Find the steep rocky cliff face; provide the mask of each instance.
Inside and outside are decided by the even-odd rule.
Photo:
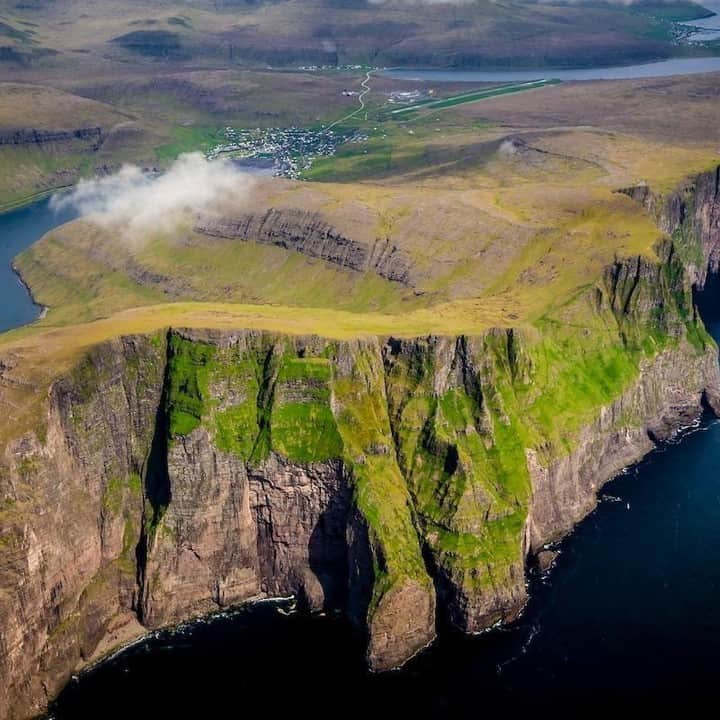
[[[696,176],[674,192],[664,195],[656,193],[646,184],[627,188],[622,191],[643,205],[655,218],[660,228],[675,240],[675,245],[693,282],[702,288],[708,271],[717,272],[720,267],[720,166]]]
[[[218,217],[201,217],[196,220],[194,231],[213,237],[223,237],[274,245],[320,259],[345,268],[360,272],[372,271],[389,280],[413,287],[412,262],[409,256],[387,239],[376,239],[372,244],[346,237],[316,213],[295,209],[280,210],[272,208],[262,214],[247,214],[236,218]]]
[[[41,710],[75,670],[118,641],[118,627],[136,633],[258,597],[294,594],[310,609],[340,609],[366,637],[368,661],[377,670],[397,666],[434,639],[437,618],[471,633],[516,616],[526,600],[525,567],[528,556],[564,533],[593,508],[601,485],[707,407],[720,409],[720,375],[716,347],[694,311],[683,233],[658,245],[656,259],[638,257],[615,261],[593,287],[530,327],[494,329],[474,337],[367,338],[345,341],[253,331],[170,330],[156,335],[120,339],[97,347],[51,388],[39,427],[7,443],[0,466],[0,718],[25,718]],[[699,241],[703,257],[712,258],[713,231]],[[715,211],[696,209],[702,219]]]
[[[46,426],[34,436],[24,437],[6,448],[0,479],[0,625],[0,665],[3,678],[0,691],[0,707],[5,716],[22,717],[39,711],[45,702],[67,679],[69,670],[91,654],[115,617],[133,606],[136,589],[134,552],[139,536],[143,502],[141,473],[147,455],[162,382],[162,352],[145,339],[130,338],[114,342],[91,353],[70,375],[59,380],[49,393]]]
[[[0,129],[0,145],[23,146],[33,145],[38,146],[47,146],[64,145],[78,142],[88,144],[91,150],[97,150],[101,145],[104,139],[103,129],[99,127],[87,127],[70,130],[45,130],[24,128],[18,129]]]

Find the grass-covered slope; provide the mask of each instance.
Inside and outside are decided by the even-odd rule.
[[[79,178],[104,172],[124,161],[150,161],[154,160],[153,145],[160,142],[154,130],[143,123],[141,118],[108,105],[48,86],[22,83],[0,82],[0,210],[27,202],[32,198],[75,183]]]
[[[694,2],[642,2],[628,3],[584,2],[580,5],[514,1],[503,5],[483,0],[450,4],[329,0],[288,0],[284,2],[187,3],[173,0],[152,4],[134,3],[130,8],[105,0],[93,3],[78,0],[58,8],[51,4],[7,7],[1,29],[10,49],[1,60],[18,65],[31,61],[31,50],[43,48],[58,54],[57,64],[68,64],[79,47],[92,59],[138,65],[161,61],[167,63],[270,65],[279,66],[352,64],[460,67],[495,66],[578,66],[627,63],[678,54],[684,49],[676,44],[677,31],[671,22],[706,16],[708,11]]]

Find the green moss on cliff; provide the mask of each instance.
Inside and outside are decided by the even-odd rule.
[[[207,399],[208,374],[217,349],[209,343],[188,340],[174,333],[169,342],[167,377],[167,418],[170,437],[187,436],[201,424]]]
[[[291,402],[274,409],[272,414],[271,427],[273,449],[291,460],[307,463],[314,462],[322,462],[331,458],[341,458],[343,445],[332,414],[328,404],[301,402]]]
[[[113,476],[109,478],[103,489],[102,504],[104,510],[116,514],[121,510],[126,497],[140,499],[142,492],[142,479],[138,473],[132,473],[124,478],[117,476]]]
[[[348,372],[340,372],[333,383],[337,425],[344,444],[344,461],[351,470],[356,505],[368,524],[375,568],[375,583],[371,613],[386,592],[410,579],[430,589],[431,581],[425,569],[412,512],[412,504],[407,485],[396,459],[384,387],[384,374],[378,348],[360,343],[351,348],[352,365]]]
[[[262,431],[261,420],[263,411],[261,390],[266,383],[263,374],[263,362],[265,355],[260,347],[256,350],[231,347],[218,351],[209,379],[209,392],[211,396],[212,420],[210,424],[217,447],[225,452],[233,453],[247,461],[252,458],[257,461],[265,457],[267,453],[265,446],[261,448],[258,440]]]
[[[478,589],[491,586],[496,578],[522,563],[522,535],[529,495],[529,480],[524,451],[526,433],[516,420],[521,417],[514,399],[512,382],[518,367],[518,358],[512,355],[512,334],[498,333],[477,340],[477,347],[462,338],[453,345],[441,339],[431,339],[414,347],[400,346],[398,354],[388,356],[388,387],[399,460],[410,486],[425,540],[434,555],[434,562],[463,585]]]
[[[206,342],[190,340],[174,334],[170,341],[167,396],[168,425],[171,437],[188,434],[204,423],[220,450],[232,453],[255,465],[262,462],[272,450],[293,461],[303,463],[320,462],[342,456],[342,443],[330,406],[331,363],[326,357],[299,357],[290,346],[255,336],[249,343],[220,348]]]
[[[290,357],[284,358],[279,370],[274,393],[275,399],[270,416],[270,435],[273,449],[291,460],[307,463],[324,461],[342,456],[343,446],[330,405],[330,394],[329,383],[332,372],[330,361],[321,357]]]
[[[527,419],[540,437],[552,442],[559,449],[564,446],[568,451],[571,447],[573,434],[596,418],[598,408],[610,404],[639,375],[639,361],[646,355],[642,349],[623,346],[616,330],[601,323],[580,329],[563,330],[553,322],[543,323],[542,338],[529,348],[533,365],[533,384],[522,393]],[[648,355],[660,352],[665,344],[648,334],[646,338]]]
[[[104,510],[112,513],[116,513],[120,510],[124,493],[124,484],[121,478],[113,477],[109,479],[104,488],[102,499],[102,505]]]
[[[678,251],[668,242],[657,245],[660,261],[635,258],[617,262],[606,275],[604,282],[536,323],[540,336],[528,344],[527,350],[533,369],[533,381],[519,393],[527,422],[540,442],[553,448],[551,454],[567,452],[573,448],[577,432],[595,420],[600,408],[610,405],[639,377],[642,365],[663,352],[687,343],[698,356],[716,345],[694,310],[690,285]],[[635,424],[642,422],[641,416],[630,419]]]
[[[257,439],[257,408],[254,403],[246,402],[217,412],[215,416],[215,442],[220,450],[235,454],[245,459],[250,459]]]

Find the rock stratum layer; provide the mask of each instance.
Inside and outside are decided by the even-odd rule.
[[[33,145],[40,146],[66,144],[76,142],[90,143],[91,149],[98,150],[106,136],[101,127],[87,127],[70,130],[47,130],[27,128],[11,129],[0,129],[0,145],[23,146]]]
[[[371,271],[389,280],[410,286],[414,284],[412,261],[410,257],[387,238],[377,239],[370,243],[348,238],[331,225],[318,212],[309,212],[298,209],[279,209],[272,208],[261,214],[247,214],[236,218],[218,217],[198,217],[194,227],[195,232],[212,237],[220,237],[268,244],[299,252],[310,257],[318,258],[334,265],[359,272]]]
[[[17,720],[40,712],[74,672],[117,643],[123,627],[137,633],[259,597],[295,594],[311,609],[340,609],[366,634],[368,663],[377,671],[398,666],[434,639],[437,621],[472,633],[517,616],[526,601],[525,570],[528,558],[567,531],[593,508],[601,485],[707,408],[720,409],[720,373],[716,346],[695,313],[691,290],[714,253],[716,198],[700,178],[698,193],[669,238],[657,244],[657,256],[616,260],[597,283],[531,327],[493,329],[476,336],[399,338],[371,337],[346,341],[254,331],[167,330],[153,335],[125,337],[97,346],[51,387],[37,428],[7,442],[0,464],[0,718]]]

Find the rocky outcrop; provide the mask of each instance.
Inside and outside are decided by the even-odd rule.
[[[703,287],[708,271],[717,272],[720,268],[720,166],[707,172],[697,175],[675,191],[665,195],[656,194],[645,182],[620,191],[642,204],[655,219],[661,229],[675,240],[677,249],[682,255],[685,266],[693,282],[699,287]]]
[[[293,594],[308,608],[342,610],[366,637],[368,664],[379,671],[399,665],[434,639],[436,618],[472,633],[517,616],[526,600],[525,571],[527,557],[564,533],[593,508],[601,485],[708,408],[720,411],[720,371],[716,347],[695,312],[683,234],[658,244],[656,261],[642,256],[616,260],[587,292],[535,327],[493,329],[476,336],[336,340],[253,331],[170,330],[156,335],[119,339],[99,346],[52,386],[34,432],[13,434],[10,418],[1,420],[8,441],[0,461],[0,717],[17,719],[39,712],[73,672],[108,647],[122,622],[139,632],[255,598]]]
[[[161,57],[171,57],[177,59],[187,56],[188,52],[182,42],[179,34],[166,30],[156,30],[135,30],[114,38],[110,42],[124,49],[144,56],[156,58]]]
[[[377,239],[371,244],[346,237],[331,225],[318,213],[295,209],[282,210],[271,208],[262,214],[247,214],[235,218],[201,217],[197,219],[194,228],[195,232],[214,237],[222,237],[275,245],[282,248],[295,251],[358,272],[373,272],[389,280],[413,287],[411,258],[388,239]]]
[[[6,145],[13,146],[45,146],[78,142],[90,145],[92,150],[97,150],[103,144],[104,134],[102,127],[85,127],[71,130],[60,129],[56,130],[44,130],[28,128],[14,129],[0,129],[0,146]]]

